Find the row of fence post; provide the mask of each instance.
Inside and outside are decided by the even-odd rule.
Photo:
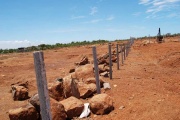
[[[50,100],[48,91],[47,86],[46,72],[44,63],[44,59],[43,52],[35,52],[33,53],[34,57],[34,63],[36,75],[37,86],[38,88],[38,92],[40,103],[40,112],[42,119],[43,120],[52,120],[52,118],[50,108]],[[119,53],[121,53],[121,61],[123,65],[124,63],[124,61],[128,55],[130,50],[130,48],[134,42],[134,38],[132,38],[125,44],[118,44],[116,45],[117,69],[119,70],[120,65],[119,62]],[[99,73],[97,57],[96,51],[96,47],[95,45],[92,49],[93,53],[94,65],[95,73],[96,85],[97,89],[97,93],[99,94],[101,93],[100,88]],[[112,46],[110,42],[108,45],[109,55],[109,59],[110,74],[109,76],[111,80],[112,78],[112,57],[111,48]],[[120,49],[119,51],[119,47],[120,45]]]
[[[119,53],[121,53],[121,61],[123,66],[124,62],[130,51],[130,49],[132,45],[134,42],[134,38],[131,37],[129,41],[125,44],[116,44],[116,49],[117,65],[117,70],[121,69],[120,68],[120,64],[119,64],[120,62],[119,57]],[[93,58],[94,62],[95,74],[96,81],[97,93],[99,94],[101,93],[100,88],[99,73],[97,58],[96,50],[96,46],[93,46]],[[112,49],[111,51],[112,46],[110,42],[108,45],[109,57],[109,78],[112,79]],[[119,51],[119,47],[120,45],[120,49]]]
[[[134,42],[134,38],[130,38],[130,40],[125,44],[116,44],[116,50],[117,64],[117,70],[121,69],[118,67],[120,67],[119,60],[119,53],[121,53],[121,62],[123,66],[125,59],[126,61],[126,58],[128,55],[130,51],[130,49],[132,45]],[[119,51],[119,45],[121,49]]]

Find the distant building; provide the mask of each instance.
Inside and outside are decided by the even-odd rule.
[[[20,47],[19,49],[18,47],[18,52],[25,52],[26,50],[26,48],[24,47]]]

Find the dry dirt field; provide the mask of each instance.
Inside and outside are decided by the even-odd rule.
[[[144,45],[142,40],[136,40],[132,47],[130,52],[128,56],[125,61],[124,65],[120,64],[120,70],[117,70],[117,67],[115,63],[113,65],[113,79],[106,78],[105,81],[109,82],[111,86],[111,89],[107,91],[101,91],[110,95],[113,99],[115,108],[112,112],[107,115],[97,115],[91,114],[88,119],[97,120],[180,120],[180,42],[175,41],[180,38],[175,37],[173,38],[166,38],[166,42],[161,44],[155,43],[148,44]],[[17,106],[20,106],[27,103],[27,100],[23,101],[13,101],[12,96],[10,92],[11,84],[20,81],[29,81],[29,96],[31,96],[35,93],[37,93],[36,81],[34,69],[34,61],[32,51],[27,53],[18,53],[2,55],[0,57],[0,120],[8,120],[8,110]],[[44,53],[47,79],[49,83],[53,81],[59,77],[63,77],[68,74],[69,69],[74,67],[74,62],[78,62],[83,55],[87,55],[92,61],[92,46],[82,46],[78,47],[65,48],[50,50],[45,50]],[[97,50],[98,56],[108,52],[108,47],[107,43],[102,45],[97,45]],[[122,109],[118,109],[122,106],[125,107]]]

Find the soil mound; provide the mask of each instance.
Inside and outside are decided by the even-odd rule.
[[[172,68],[176,67],[180,67],[180,52],[174,52],[172,53],[167,55],[162,59],[159,60],[159,64],[164,66],[167,67],[174,67]]]

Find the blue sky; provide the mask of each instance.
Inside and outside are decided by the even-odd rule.
[[[41,44],[43,43],[47,44],[64,43],[68,43],[74,41],[94,40],[103,39],[107,40],[124,39],[128,38],[131,36],[135,37],[153,35],[157,35],[158,29],[160,26],[162,34],[171,33],[180,33],[180,0],[0,0],[0,49],[11,48],[23,47]]]

